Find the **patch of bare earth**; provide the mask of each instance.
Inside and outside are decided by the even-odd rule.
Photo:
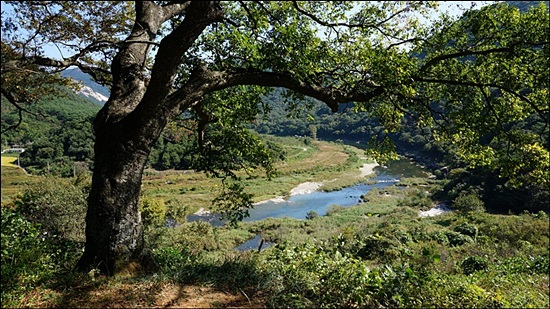
[[[80,286],[61,291],[39,288],[26,294],[25,306],[32,307],[71,308],[264,308],[263,299],[251,295],[247,295],[243,292],[235,293],[226,292],[212,287],[192,285],[182,285],[170,283],[137,282],[123,283],[119,282],[102,284],[98,286]]]
[[[307,167],[309,163],[314,166],[334,166],[342,164],[347,160],[348,156],[347,154],[343,152],[341,148],[335,145],[320,143],[318,145],[320,151],[316,153],[311,157],[304,160],[301,164]]]
[[[161,296],[157,301],[155,306],[167,308],[179,308],[183,307],[188,308],[225,307],[254,308],[263,307],[259,299],[251,298],[243,292],[239,294],[232,294],[214,289],[210,287],[186,286],[178,286],[170,284],[165,286],[161,292]]]

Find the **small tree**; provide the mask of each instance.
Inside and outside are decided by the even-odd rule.
[[[166,207],[164,201],[161,199],[157,199],[149,197],[144,197],[140,199],[140,206],[141,216],[143,223],[146,227],[149,226],[159,226],[163,225],[165,221],[166,211]]]
[[[477,194],[473,193],[461,193],[453,202],[453,206],[457,211],[459,213],[464,215],[472,212],[483,211],[485,210],[484,203],[478,196]]]

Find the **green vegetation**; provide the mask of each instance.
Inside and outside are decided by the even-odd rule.
[[[354,184],[364,179],[361,175],[359,168],[362,164],[373,162],[366,159],[360,159],[358,155],[363,152],[357,148],[337,143],[325,142],[315,142],[306,138],[262,136],[264,142],[278,146],[282,159],[274,163],[275,173],[269,177],[260,169],[253,171],[239,171],[235,174],[242,179],[243,193],[252,194],[252,202],[258,202],[277,197],[287,197],[291,189],[302,183],[310,181],[325,182],[320,189],[328,191],[335,190]],[[220,179],[190,170],[182,171],[158,171],[149,169],[145,171],[143,182],[143,196],[163,200],[167,210],[166,214],[180,221],[184,221],[185,215],[191,214],[202,208],[213,209],[212,200],[221,194],[224,189]]]
[[[365,202],[352,207],[333,207],[325,217],[311,213],[307,220],[287,219],[269,219],[253,222],[241,222],[236,226],[214,227],[204,222],[184,223],[173,228],[163,227],[158,219],[164,216],[163,200],[149,197],[143,199],[143,218],[149,222],[146,234],[147,256],[144,269],[129,269],[108,280],[92,271],[88,275],[73,272],[72,265],[81,253],[83,225],[67,222],[81,222],[84,212],[81,200],[85,197],[86,181],[75,183],[68,180],[45,178],[43,182],[32,185],[15,201],[16,208],[2,207],[2,307],[37,306],[77,306],[84,298],[90,307],[101,306],[114,291],[124,290],[134,306],[151,306],[161,300],[154,297],[167,285],[206,286],[242,297],[239,305],[246,306],[245,294],[255,305],[281,307],[353,307],[357,306],[428,307],[512,307],[532,308],[543,307],[548,303],[549,239],[549,226],[547,213],[511,215],[491,214],[475,208],[466,212],[451,212],[435,217],[420,218],[418,214],[434,196],[430,192],[437,192],[445,186],[442,181],[432,181],[423,189],[391,187],[364,193]],[[275,245],[261,251],[237,252],[234,247],[257,234]],[[196,184],[181,187],[190,195],[201,193],[192,189]],[[61,205],[75,211],[63,211],[63,216],[55,216]],[[87,296],[81,295],[80,288],[91,292]],[[466,197],[463,205],[472,205],[470,198]],[[159,180],[173,179],[163,175]],[[296,162],[307,161],[307,156]],[[172,301],[185,301],[179,297]]]
[[[92,124],[94,116],[98,111],[100,107],[93,103],[80,97],[67,88],[60,87],[58,96],[50,95],[40,99],[40,104],[31,105],[28,109],[32,114],[26,115],[16,129],[4,131],[5,129],[18,123],[19,111],[2,96],[1,100],[2,112],[2,150],[12,145],[25,148],[25,152],[20,154],[20,165],[30,173],[37,175],[53,175],[67,177],[89,171],[93,164],[93,137]]]

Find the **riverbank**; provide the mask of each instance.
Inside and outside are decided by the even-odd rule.
[[[374,168],[380,165],[377,163],[365,163],[360,169],[361,173],[360,177],[365,177],[367,176],[375,173]]]
[[[339,179],[334,179],[329,181],[307,182],[302,183],[297,186],[293,188],[289,191],[289,196],[301,195],[313,193],[317,191],[327,183],[331,183]],[[374,168],[380,165],[377,163],[365,163],[359,168],[360,174],[357,178],[362,178],[366,177],[375,173]],[[259,205],[264,204],[270,202],[276,203],[280,203],[285,202],[285,196],[277,196],[277,197],[261,201],[254,203],[254,205]]]
[[[309,194],[317,191],[325,184],[334,182],[340,179],[334,179],[329,181],[315,182],[306,182],[301,184],[294,188],[290,192],[290,196],[305,194]],[[359,178],[363,178],[367,176],[371,175],[375,173],[374,168],[380,165],[376,163],[364,163],[359,169],[360,173]]]

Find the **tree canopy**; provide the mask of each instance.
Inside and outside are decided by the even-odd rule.
[[[95,168],[87,220],[89,231],[83,265],[106,262],[110,271],[115,263],[108,256],[139,250],[140,221],[137,208],[142,171],[147,157],[162,130],[180,115],[193,122],[197,133],[198,155],[221,154],[228,144],[237,150],[229,153],[255,165],[265,165],[257,140],[247,137],[242,125],[257,114],[261,96],[274,87],[285,88],[289,103],[307,96],[323,101],[334,112],[342,104],[353,102],[355,110],[380,121],[386,135],[401,129],[405,119],[430,129],[435,139],[451,140],[458,153],[472,164],[498,167],[518,184],[526,181],[548,185],[548,106],[549,16],[547,6],[541,5],[524,14],[504,3],[467,11],[458,21],[444,15],[430,24],[419,22],[433,15],[437,3],[421,1],[389,2],[229,1],[184,1],[118,2],[12,1],[12,14],[2,11],[2,94],[15,106],[46,85],[37,82],[25,84],[35,72],[54,73],[75,65],[111,90],[111,96],[95,118]],[[205,168],[231,175],[231,171],[243,164],[209,164]],[[375,144],[383,155],[394,149],[389,139],[379,135]],[[49,58],[45,52],[46,45],[58,47],[63,53],[61,59]],[[519,123],[535,117],[536,128],[526,133]],[[237,149],[258,149],[249,156]],[[217,134],[207,134],[211,127],[218,128]],[[104,230],[97,224],[106,219]],[[222,161],[232,160],[225,155]]]

